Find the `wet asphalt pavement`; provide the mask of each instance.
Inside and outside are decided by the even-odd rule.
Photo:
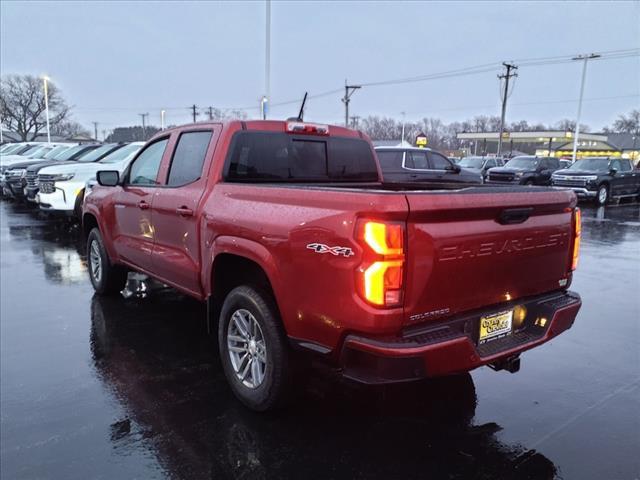
[[[583,209],[583,243],[580,264],[572,288],[583,296],[583,307],[572,329],[546,344],[523,355],[521,371],[514,375],[483,368],[463,376],[390,388],[361,388],[341,384],[321,373],[310,375],[293,407],[276,414],[258,415],[244,409],[229,392],[216,356],[215,341],[206,334],[203,306],[171,290],[130,280],[130,298],[103,299],[95,297],[88,279],[84,250],[77,227],[38,218],[33,209],[3,201],[0,205],[0,475],[1,479],[178,478],[317,478],[640,479],[640,204]]]

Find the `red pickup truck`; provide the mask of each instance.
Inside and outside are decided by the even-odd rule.
[[[217,327],[222,366],[234,393],[243,403],[256,410],[272,409],[284,400],[301,351],[325,360],[348,378],[366,383],[398,382],[468,371],[483,365],[517,372],[520,353],[551,339],[571,326],[581,306],[580,296],[568,290],[578,259],[580,240],[580,214],[573,191],[548,188],[475,186],[450,190],[431,189],[426,185],[384,185],[371,141],[360,132],[335,126],[279,121],[235,121],[226,123],[201,123],[162,131],[147,143],[122,176],[115,171],[98,171],[98,184],[84,201],[83,226],[86,233],[90,279],[98,294],[113,294],[124,288],[128,269],[142,272],[208,304],[209,322]]]

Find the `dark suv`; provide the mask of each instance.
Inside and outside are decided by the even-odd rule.
[[[499,184],[543,185],[551,185],[551,176],[554,171],[561,169],[560,161],[556,158],[550,157],[522,156],[518,156],[508,161],[504,167],[497,167],[489,169],[486,183]]]
[[[600,205],[604,205],[612,198],[620,198],[640,195],[640,170],[634,169],[629,159],[601,157],[592,157],[578,160],[570,167],[552,175],[552,182],[553,186],[569,187],[581,198],[593,199]]]
[[[474,184],[482,183],[482,176],[478,173],[463,169],[451,161],[443,155],[428,148],[406,147],[377,147],[375,151],[379,161],[385,183],[403,183],[407,184],[426,183],[433,185],[451,185]]]

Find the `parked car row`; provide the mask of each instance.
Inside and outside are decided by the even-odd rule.
[[[98,170],[105,169],[123,171],[139,149],[143,146],[144,142],[133,143],[85,144],[64,144],[36,145],[26,149],[15,148],[22,151],[22,155],[11,155],[12,150],[6,149],[10,154],[5,156],[3,151],[0,167],[0,183],[2,195],[38,204],[40,209],[49,213],[79,217],[86,189],[91,187]]]

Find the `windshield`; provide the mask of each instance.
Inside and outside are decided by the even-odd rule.
[[[65,161],[70,159],[79,152],[83,151],[83,150],[87,149],[87,147],[83,145],[78,145],[80,146],[73,147],[61,152],[53,158],[54,160],[59,161]]]
[[[516,157],[509,161],[508,161],[505,167],[519,169],[535,169],[538,165],[539,159],[535,157]]]
[[[134,154],[142,148],[143,144],[130,144],[118,149],[112,153],[103,158],[99,163],[106,164],[118,163],[125,160]]]
[[[51,159],[55,157],[62,152],[68,149],[70,147],[68,146],[64,146],[60,145],[62,146],[57,146],[45,154],[42,158],[45,159]]]
[[[44,147],[41,145],[33,145],[28,148],[20,153],[20,155],[24,156],[28,156],[39,150]]]
[[[485,160],[481,157],[466,157],[462,159],[458,162],[458,166],[469,168],[475,168],[480,169],[483,165]]]
[[[47,152],[50,147],[42,146],[40,146],[36,148],[31,150],[26,154],[24,156],[31,159],[34,158],[41,158],[42,155]]]
[[[12,144],[7,144],[0,149],[0,153],[5,154],[7,154],[17,149],[18,147],[18,145]]]
[[[114,148],[118,148],[116,144],[106,144],[97,148],[89,153],[82,156],[78,159],[78,162],[93,162],[98,160],[110,152],[114,150]]]
[[[576,161],[569,169],[572,170],[600,171],[607,171],[609,166],[609,160],[606,158],[589,158]]]

